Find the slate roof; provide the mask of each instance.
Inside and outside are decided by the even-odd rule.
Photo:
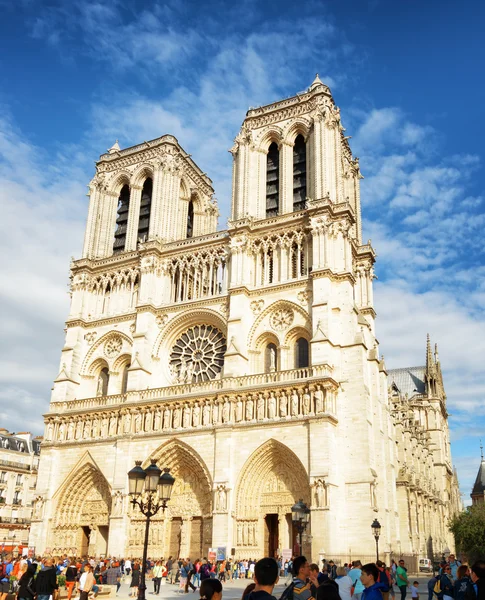
[[[0,435],[0,448],[12,451],[20,452],[25,453],[29,453],[32,451],[37,455],[41,454],[40,453],[40,442],[36,441],[32,441],[32,450],[29,447],[29,443],[23,438],[12,435]]]
[[[472,495],[482,495],[485,491],[485,460],[482,458],[480,466],[474,486],[472,491]]]
[[[425,378],[426,366],[421,366],[419,367],[413,367],[397,369],[392,369],[388,371],[388,380],[390,384],[394,383],[402,395],[407,394],[409,399],[418,394],[420,395],[425,394]]]

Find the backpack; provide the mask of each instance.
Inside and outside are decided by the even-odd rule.
[[[384,571],[380,571],[378,578],[378,582],[385,586],[385,589],[380,590],[385,593],[389,591],[389,584],[390,586],[389,578],[385,570]]]
[[[5,566],[3,562],[1,562],[0,565],[0,580],[4,578],[5,578],[6,575],[5,570]]]
[[[293,595],[293,590],[295,586],[295,582],[293,582],[285,588],[279,600],[293,600],[294,594]]]
[[[436,578],[436,582],[434,586],[433,591],[437,598],[440,600],[442,599],[444,594],[442,589],[441,586],[441,577],[439,574]]]

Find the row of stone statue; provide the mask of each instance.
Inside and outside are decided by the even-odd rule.
[[[237,526],[237,546],[253,546],[257,545],[257,521],[238,521]]]
[[[46,426],[45,441],[65,441],[102,438],[119,435],[204,426],[215,426],[223,424],[273,420],[277,419],[335,413],[335,392],[317,385],[312,392],[308,387],[303,389],[281,390],[234,396],[224,396],[192,402],[173,403],[162,406],[125,408],[115,412],[104,412],[93,416],[83,415],[48,420]]]

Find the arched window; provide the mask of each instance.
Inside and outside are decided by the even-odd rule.
[[[298,211],[304,209],[306,204],[307,189],[306,182],[306,142],[301,134],[296,137],[293,150],[293,211]]]
[[[300,338],[296,341],[295,350],[295,368],[305,368],[309,366],[309,346],[308,341],[304,338]]]
[[[131,363],[127,363],[129,364],[126,364],[123,370],[122,376],[121,387],[121,394],[125,394],[127,392],[128,374],[129,370],[131,366]]]
[[[268,151],[267,158],[266,183],[266,218],[277,216],[279,211],[279,150],[277,145],[274,141],[270,146]]]
[[[122,188],[119,195],[118,204],[116,224],[116,229],[114,238],[113,251],[114,254],[123,252],[125,248],[127,227],[130,198],[130,190],[129,186],[125,184]]]
[[[194,214],[194,209],[192,200],[190,200],[188,206],[187,220],[186,237],[189,238],[193,237]]]
[[[108,393],[108,386],[110,377],[108,368],[104,367],[99,374],[97,388],[97,396],[106,396]]]
[[[277,348],[274,343],[270,343],[266,346],[265,353],[265,372],[267,373],[274,372],[278,370],[278,357]]]
[[[305,248],[303,244],[298,244],[295,242],[291,247],[290,255],[291,263],[291,278],[297,278],[306,274],[305,259]]]
[[[151,178],[147,178],[144,183],[141,197],[137,238],[138,242],[143,242],[148,239],[150,220],[151,204],[152,200],[153,182]]]

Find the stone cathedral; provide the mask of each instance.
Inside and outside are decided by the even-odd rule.
[[[375,555],[371,524],[376,516],[382,525],[381,554],[426,556],[454,546],[446,521],[461,505],[451,460],[445,395],[438,354],[427,343],[425,366],[387,372],[375,335],[373,248],[362,240],[359,161],[353,155],[330,90],[317,76],[307,92],[249,111],[233,144],[232,210],[226,231],[217,231],[218,210],[211,181],[171,134],[121,150],[117,142],[96,164],[96,173],[89,186],[89,206],[82,258],[71,264],[71,303],[59,373],[55,381],[45,427],[30,543],[37,552],[141,557],[145,519],[129,502],[127,473],[137,460],[170,468],[176,480],[169,507],[152,520],[148,556],[206,557],[209,548],[222,548],[240,558],[268,556],[286,549],[299,550],[290,507],[301,498],[310,508],[310,521],[303,540],[303,551],[312,559]]]

